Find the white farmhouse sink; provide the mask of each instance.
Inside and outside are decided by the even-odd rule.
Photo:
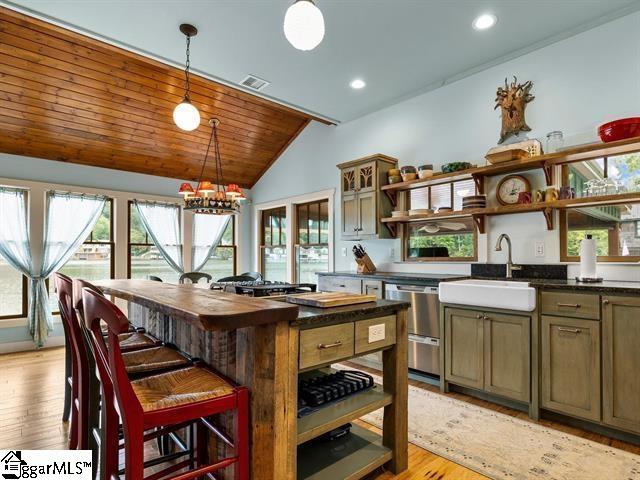
[[[535,289],[525,282],[511,281],[470,279],[447,282],[440,282],[439,287],[439,300],[443,303],[513,310],[532,312],[536,306],[536,296]]]

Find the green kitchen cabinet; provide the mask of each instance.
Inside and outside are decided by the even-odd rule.
[[[390,216],[393,207],[389,198],[382,192],[381,187],[387,184],[388,171],[393,168],[397,168],[397,159],[380,154],[370,156],[337,165],[340,170],[342,224],[341,225],[341,239],[348,240],[390,238],[391,234],[381,222],[381,218]]]
[[[601,420],[600,343],[600,321],[590,320],[542,315],[541,320],[541,407],[576,417],[596,421]]]
[[[444,321],[444,364],[444,378],[446,382],[480,390],[518,401],[529,403],[531,395],[531,385],[530,339],[531,317],[507,312],[499,312],[446,307]]]
[[[484,342],[484,321],[482,312],[462,309],[448,308],[445,315],[445,380],[449,382],[478,389],[482,389],[484,385],[483,356]]]
[[[602,298],[603,360],[603,422],[608,425],[636,433],[640,433],[640,297],[607,296]]]
[[[484,323],[484,390],[505,397],[525,402],[529,402],[530,396],[530,317],[510,314],[494,313],[485,313],[483,317]]]

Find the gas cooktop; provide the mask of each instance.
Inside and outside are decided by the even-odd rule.
[[[297,293],[316,292],[316,285],[309,283],[297,283],[293,284],[285,282],[258,280],[256,281],[219,282],[212,282],[209,287],[213,290],[218,290],[250,296],[259,297]]]

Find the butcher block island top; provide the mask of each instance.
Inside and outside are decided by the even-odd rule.
[[[320,480],[361,479],[380,467],[397,474],[407,469],[408,458],[407,403],[408,398],[407,311],[409,303],[384,300],[325,308],[286,303],[283,299],[257,298],[210,290],[204,285],[180,285],[142,280],[104,280],[95,283],[107,294],[128,301],[128,316],[133,323],[166,342],[174,344],[192,357],[200,358],[221,373],[250,389],[251,407],[251,478],[255,480]],[[357,393],[298,418],[298,376],[318,375],[337,363],[376,352],[382,352],[382,385],[363,393]],[[383,435],[353,425],[350,434],[335,441],[315,441],[318,437],[380,408],[384,408]],[[217,420],[225,431],[232,431],[232,419],[224,417]],[[216,447],[220,456],[234,455],[221,443]],[[226,470],[218,479],[232,479],[234,473]]]
[[[177,319],[185,320],[195,323],[205,330],[220,330],[240,328],[281,321],[292,321],[297,318],[298,310],[296,306],[268,299],[248,297],[226,292],[209,290],[197,284],[173,284],[146,280],[125,279],[121,280],[103,280],[96,283],[105,293],[143,306],[171,316]]]

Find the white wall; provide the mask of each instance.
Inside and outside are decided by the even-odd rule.
[[[495,90],[506,78],[516,74],[521,81],[533,80],[535,100],[527,107],[527,120],[532,129],[530,138],[542,138],[551,130],[564,131],[566,145],[596,141],[596,127],[607,120],[640,114],[640,13],[635,13],[438,89],[337,127],[328,127],[314,122],[299,136],[252,190],[253,201],[257,203],[329,188],[339,188],[336,164],[378,152],[397,157],[401,165],[442,164],[454,161],[465,161],[484,165],[484,153],[497,142],[500,129],[499,113],[493,110]],[[514,261],[522,263],[557,263],[560,259],[558,229],[547,232],[542,214],[533,213],[498,217],[488,220],[487,234],[479,237],[479,261],[504,262],[504,253],[492,251],[495,240],[500,233],[508,233],[514,241]],[[378,240],[363,242],[380,269],[391,270],[468,273],[470,266],[458,263],[409,265],[400,263],[400,240]],[[640,279],[640,266],[602,267],[602,273],[608,278]],[[336,239],[335,270],[356,269],[350,253],[345,257],[340,254],[343,246],[350,252],[351,242],[343,242]],[[545,258],[534,257],[534,243],[539,240],[545,243]],[[543,183],[541,174],[529,174],[534,189]],[[339,201],[336,201],[335,222],[340,223]]]

